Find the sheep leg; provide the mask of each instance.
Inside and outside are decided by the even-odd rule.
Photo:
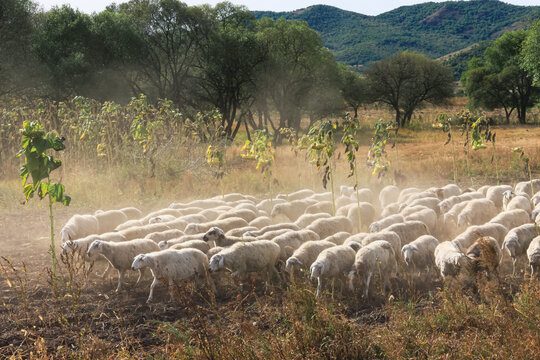
[[[354,293],[354,276],[350,275],[349,276],[349,287],[350,291]]]
[[[322,280],[320,276],[317,279],[318,283],[317,287],[316,298],[319,298],[321,294],[322,286]]]
[[[103,273],[100,275],[99,276],[103,279],[105,279],[108,275],[112,269],[112,267],[109,262],[107,262],[107,266]]]
[[[518,258],[514,257],[512,259],[512,276],[515,276],[516,265],[517,259]]]
[[[116,292],[119,292],[121,290],[121,286],[124,279],[125,271],[126,270],[118,270],[119,276],[118,285],[116,289]]]
[[[331,287],[331,296],[332,300],[334,300],[334,296],[335,284],[335,278],[332,278]]]
[[[371,271],[367,276],[365,288],[364,293],[364,297],[367,298],[368,296],[369,287],[371,278],[372,276]]]
[[[154,279],[150,287],[150,291],[149,296],[146,302],[146,303],[150,303],[153,299],[153,294],[154,288],[158,282],[158,280],[155,276]]]

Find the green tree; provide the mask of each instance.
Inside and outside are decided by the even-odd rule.
[[[343,66],[340,68],[341,72],[341,90],[343,98],[348,106],[354,109],[354,120],[358,119],[358,110],[361,105],[368,102],[369,96],[368,98],[367,80],[351,68]]]
[[[508,123],[514,108],[517,112],[518,121],[525,125],[527,108],[533,105],[540,93],[537,88],[533,86],[533,78],[527,71],[520,66],[522,61],[522,47],[528,33],[522,30],[506,33],[495,41],[492,46],[487,48],[484,55],[485,61],[474,59],[470,61],[468,70],[463,74],[462,81],[473,107],[482,107],[487,109],[504,108]]]
[[[375,63],[366,71],[369,92],[373,101],[379,101],[387,104],[395,110],[395,121],[400,127],[409,124],[414,111],[425,102],[439,104],[453,94],[453,80],[451,70],[437,61],[429,59],[425,56],[417,53],[402,52]]]
[[[526,38],[523,45],[523,51],[522,49],[523,57],[522,66],[532,75],[536,83],[536,84],[540,84],[540,21],[537,21],[529,30]]]

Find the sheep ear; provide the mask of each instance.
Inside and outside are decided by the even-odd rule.
[[[224,258],[221,256],[219,256],[219,267],[222,268],[224,267]]]

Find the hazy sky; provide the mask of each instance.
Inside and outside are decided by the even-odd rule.
[[[251,10],[289,11],[304,8],[311,5],[323,3],[343,9],[352,11],[368,15],[376,15],[396,8],[401,6],[417,4],[428,1],[414,0],[336,0],[332,1],[316,0],[275,0],[271,1],[249,0],[232,0],[231,2],[238,5],[245,5]],[[73,7],[87,13],[98,12],[104,10],[106,6],[114,2],[121,3],[126,1],[123,0],[36,0],[47,10],[56,5],[69,4]],[[540,5],[540,0],[504,0],[504,2],[516,5]],[[198,5],[207,3],[214,5],[221,1],[189,0],[183,0],[189,5]],[[431,0],[436,2],[440,2],[445,0]]]

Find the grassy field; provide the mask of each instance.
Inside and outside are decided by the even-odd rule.
[[[346,291],[316,301],[313,286],[300,281],[266,289],[256,282],[240,291],[234,284],[225,285],[217,298],[183,283],[175,293],[175,301],[167,302],[164,287],[156,291],[154,304],[145,304],[151,279],[146,278],[136,287],[132,276],[127,291],[115,294],[115,277],[104,281],[95,275],[97,269],[85,270],[68,258],[60,260],[61,281],[51,286],[47,204],[36,200],[22,207],[23,195],[17,173],[18,160],[6,160],[0,180],[0,358],[176,358],[239,359],[265,358],[288,359],[335,358],[395,359],[406,358],[441,359],[534,359],[540,348],[540,286],[523,272],[514,277],[508,275],[509,261],[504,262],[503,275],[498,279],[464,277],[460,283],[445,283],[432,275],[417,279],[395,278],[392,282],[392,296],[375,294],[368,301]],[[168,206],[171,202],[205,198],[229,192],[249,193],[262,198],[268,195],[268,186],[251,161],[240,159],[244,134],[226,152],[226,172],[221,184],[203,158],[207,146],[196,143],[170,145],[159,154],[154,177],[149,177],[147,164],[141,161],[114,162],[109,159],[74,156],[66,149],[59,177],[74,200],[69,208],[55,206],[56,233],[74,213],[90,213],[96,210],[132,206],[148,211]],[[400,174],[397,179],[401,187],[421,187],[438,186],[453,182],[452,145],[444,145],[447,134],[430,126],[439,112],[451,113],[455,108],[444,109],[426,109],[417,116],[411,129],[400,130],[396,147],[387,150],[391,166],[388,176],[378,182],[363,165],[359,172],[361,185],[377,189],[394,181],[395,170]],[[512,148],[521,147],[529,157],[534,178],[540,173],[540,128],[532,125],[519,127],[496,126],[496,153],[501,183],[514,184],[529,178],[524,165]],[[319,172],[285,143],[277,149],[272,184],[275,193],[307,188],[323,191]],[[463,137],[457,131],[454,135],[458,182],[463,188],[497,183],[492,148],[469,152],[467,164]],[[374,121],[391,116],[384,110],[370,109],[362,119],[360,160],[367,154]],[[353,185],[342,150],[337,164],[336,184]]]

